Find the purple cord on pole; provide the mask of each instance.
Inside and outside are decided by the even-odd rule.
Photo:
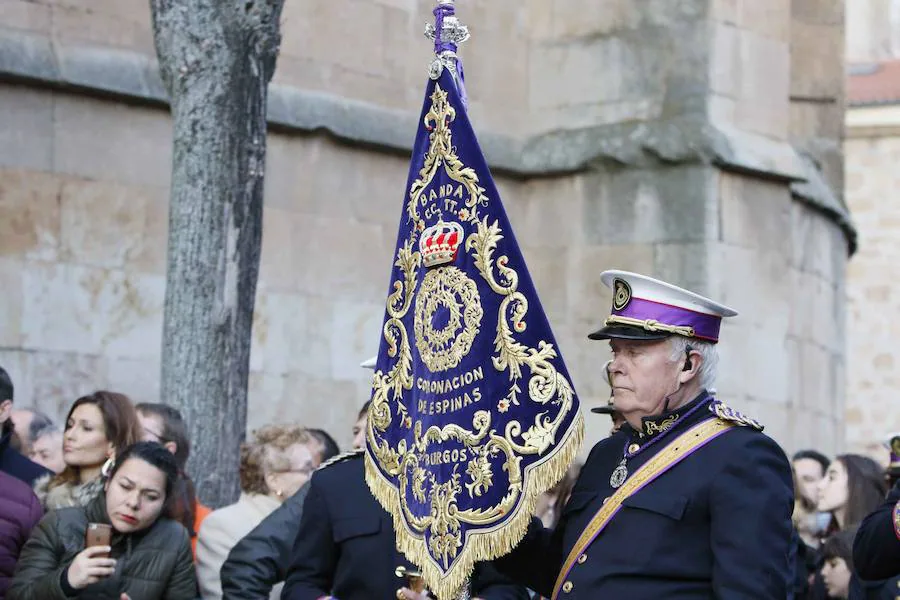
[[[444,52],[451,52],[454,57],[457,73],[455,78],[458,84],[458,92],[464,107],[467,107],[467,96],[464,83],[464,75],[462,63],[457,55],[458,45],[452,40],[444,41],[444,18],[455,16],[455,7],[451,4],[439,4],[433,11],[435,18],[435,28],[434,51],[438,57]]]

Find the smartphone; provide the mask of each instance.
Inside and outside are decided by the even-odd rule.
[[[88,523],[85,534],[85,548],[97,546],[110,546],[112,529],[111,525],[98,523]],[[99,554],[94,556],[109,558],[109,552],[105,554]]]

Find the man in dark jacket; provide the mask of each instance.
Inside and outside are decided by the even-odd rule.
[[[785,600],[794,571],[790,559],[793,494],[790,464],[782,451],[757,422],[724,405],[706,390],[714,386],[718,336],[722,319],[735,311],[694,293],[642,275],[620,271],[606,271],[600,277],[612,290],[613,306],[602,327],[588,337],[608,341],[614,357],[609,366],[614,392],[614,403],[627,422],[618,432],[594,445],[554,531],[533,522],[523,541],[508,555],[493,562],[501,571],[545,596],[568,600],[730,599]]]
[[[5,598],[22,547],[28,539],[31,531],[44,514],[39,501],[28,485],[8,474],[0,472],[0,600]]]
[[[357,451],[317,470],[309,483],[300,524],[300,532],[294,544],[291,561],[282,595],[283,600],[317,600],[324,597],[333,597],[340,600],[363,600],[418,597],[408,590],[402,590],[406,582],[396,576],[397,569],[418,570],[397,550],[392,518],[373,498],[365,482],[363,452]],[[528,594],[524,588],[510,583],[487,563],[477,563],[472,579],[472,596],[486,600],[528,600]]]
[[[13,402],[14,390],[12,382],[7,372],[0,366],[0,472],[7,473],[33,487],[35,480],[44,475],[54,475],[51,471],[33,462],[24,456],[11,446],[12,439],[14,434],[14,427],[11,417]]]
[[[864,519],[859,528],[853,547],[853,564],[860,577],[866,580],[881,580],[900,576],[900,482],[898,482],[889,494],[885,503],[878,509]]]

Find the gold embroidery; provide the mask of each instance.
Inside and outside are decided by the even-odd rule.
[[[605,322],[606,326],[617,324],[638,327],[654,333],[658,331],[681,335],[687,337],[694,337],[694,329],[689,326],[677,326],[664,324],[652,319],[643,320],[614,315],[607,318]]]
[[[479,329],[483,314],[476,283],[457,267],[441,267],[428,271],[421,285],[416,301],[414,325],[416,346],[424,363],[433,373],[456,367],[469,352]],[[440,328],[435,327],[436,315],[440,309],[448,316],[446,324]]]
[[[679,417],[679,415],[672,415],[658,423],[654,421],[644,421],[644,428],[646,435],[652,435],[656,433],[660,433],[665,431],[672,427]]]

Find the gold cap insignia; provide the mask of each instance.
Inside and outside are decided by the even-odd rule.
[[[632,295],[631,289],[628,283],[620,279],[616,279],[614,283],[613,308],[617,311],[623,310],[630,302]]]

